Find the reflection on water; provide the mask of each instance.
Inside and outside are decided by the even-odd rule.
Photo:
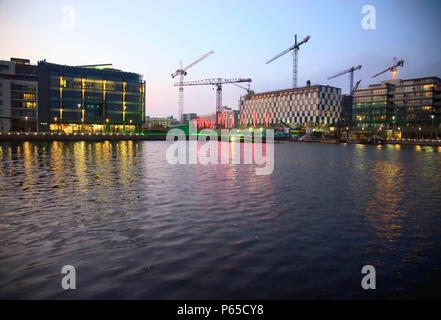
[[[440,183],[441,151],[440,147],[339,145],[284,143],[275,145],[275,169],[272,175],[256,177],[254,165],[168,165],[165,156],[168,142],[82,142],[0,143],[0,298],[358,298],[431,296],[428,290],[440,283],[441,249]],[[374,293],[361,291],[361,266],[372,263],[377,269],[377,289]],[[61,290],[61,266],[72,263],[77,269],[77,290],[68,293]],[[231,148],[230,155],[238,151]]]

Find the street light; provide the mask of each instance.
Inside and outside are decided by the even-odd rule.
[[[28,131],[27,126],[28,117],[26,115],[25,120],[26,123],[25,128],[26,133]]]
[[[431,116],[432,122],[432,134],[431,135],[433,140],[434,136],[434,121],[435,115],[432,114]]]
[[[132,132],[133,134],[131,125],[132,123],[132,119],[129,120],[130,124],[130,132],[132,135]]]
[[[55,123],[57,127],[57,131],[58,131],[57,118],[58,117],[54,117],[54,123]]]
[[[106,128],[107,134],[109,131],[109,127],[108,122],[109,124],[109,119],[108,118],[104,121],[106,121]]]

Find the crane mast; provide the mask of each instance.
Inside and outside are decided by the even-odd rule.
[[[299,49],[297,45],[297,33],[295,36],[295,47],[293,51],[292,50],[293,56],[293,74],[292,83],[292,87],[295,88],[297,87],[297,83],[298,65],[298,51]]]
[[[186,75],[186,72],[184,71],[180,72],[179,73],[179,82],[181,85],[179,86],[178,93],[178,121],[181,121],[182,116],[183,112],[184,104],[184,89],[182,85],[182,84],[184,81],[184,75]],[[180,65],[182,71],[183,70],[182,61],[180,61]],[[173,79],[173,74],[172,77]]]
[[[180,63],[180,68],[175,71],[175,72],[171,74],[171,77],[174,78],[179,75],[179,82],[180,84],[178,92],[178,116],[179,120],[180,120],[183,113],[184,105],[184,89],[182,83],[184,82],[184,78],[187,74],[187,70],[200,62],[205,59],[209,56],[215,52],[212,50],[207,53],[184,68],[183,69],[182,60]]]

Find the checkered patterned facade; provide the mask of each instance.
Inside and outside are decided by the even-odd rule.
[[[341,107],[342,97],[340,88],[319,85],[315,86],[253,94],[242,97],[240,104],[240,119],[242,127],[255,126],[270,126],[277,123],[281,120],[287,123],[295,125],[304,125],[308,122],[313,124],[317,123],[332,124],[337,123],[341,115]]]

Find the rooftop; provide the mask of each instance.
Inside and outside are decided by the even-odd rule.
[[[257,92],[253,94],[248,95],[251,96],[256,96],[264,94],[277,94],[287,92],[296,91],[305,90],[313,88],[327,87],[331,88],[340,89],[340,88],[328,85],[313,84],[313,85],[306,86],[302,87],[290,88],[278,90],[263,92]]]
[[[433,76],[429,77],[427,77],[408,79],[403,79],[385,80],[380,83],[374,84],[370,84],[368,88],[360,89],[356,90],[359,91],[373,89],[377,87],[384,87],[387,85],[392,85],[397,86],[413,84],[424,83],[440,82],[441,80],[440,78]]]
[[[112,79],[120,79],[133,80],[137,81],[141,80],[143,76],[139,74],[131,72],[127,72],[112,68],[108,67],[110,64],[102,65],[97,65],[75,66],[62,65],[53,63],[46,62],[46,60],[38,61],[38,67],[40,71],[56,72],[64,74],[70,74],[78,76],[81,75],[94,76]]]

